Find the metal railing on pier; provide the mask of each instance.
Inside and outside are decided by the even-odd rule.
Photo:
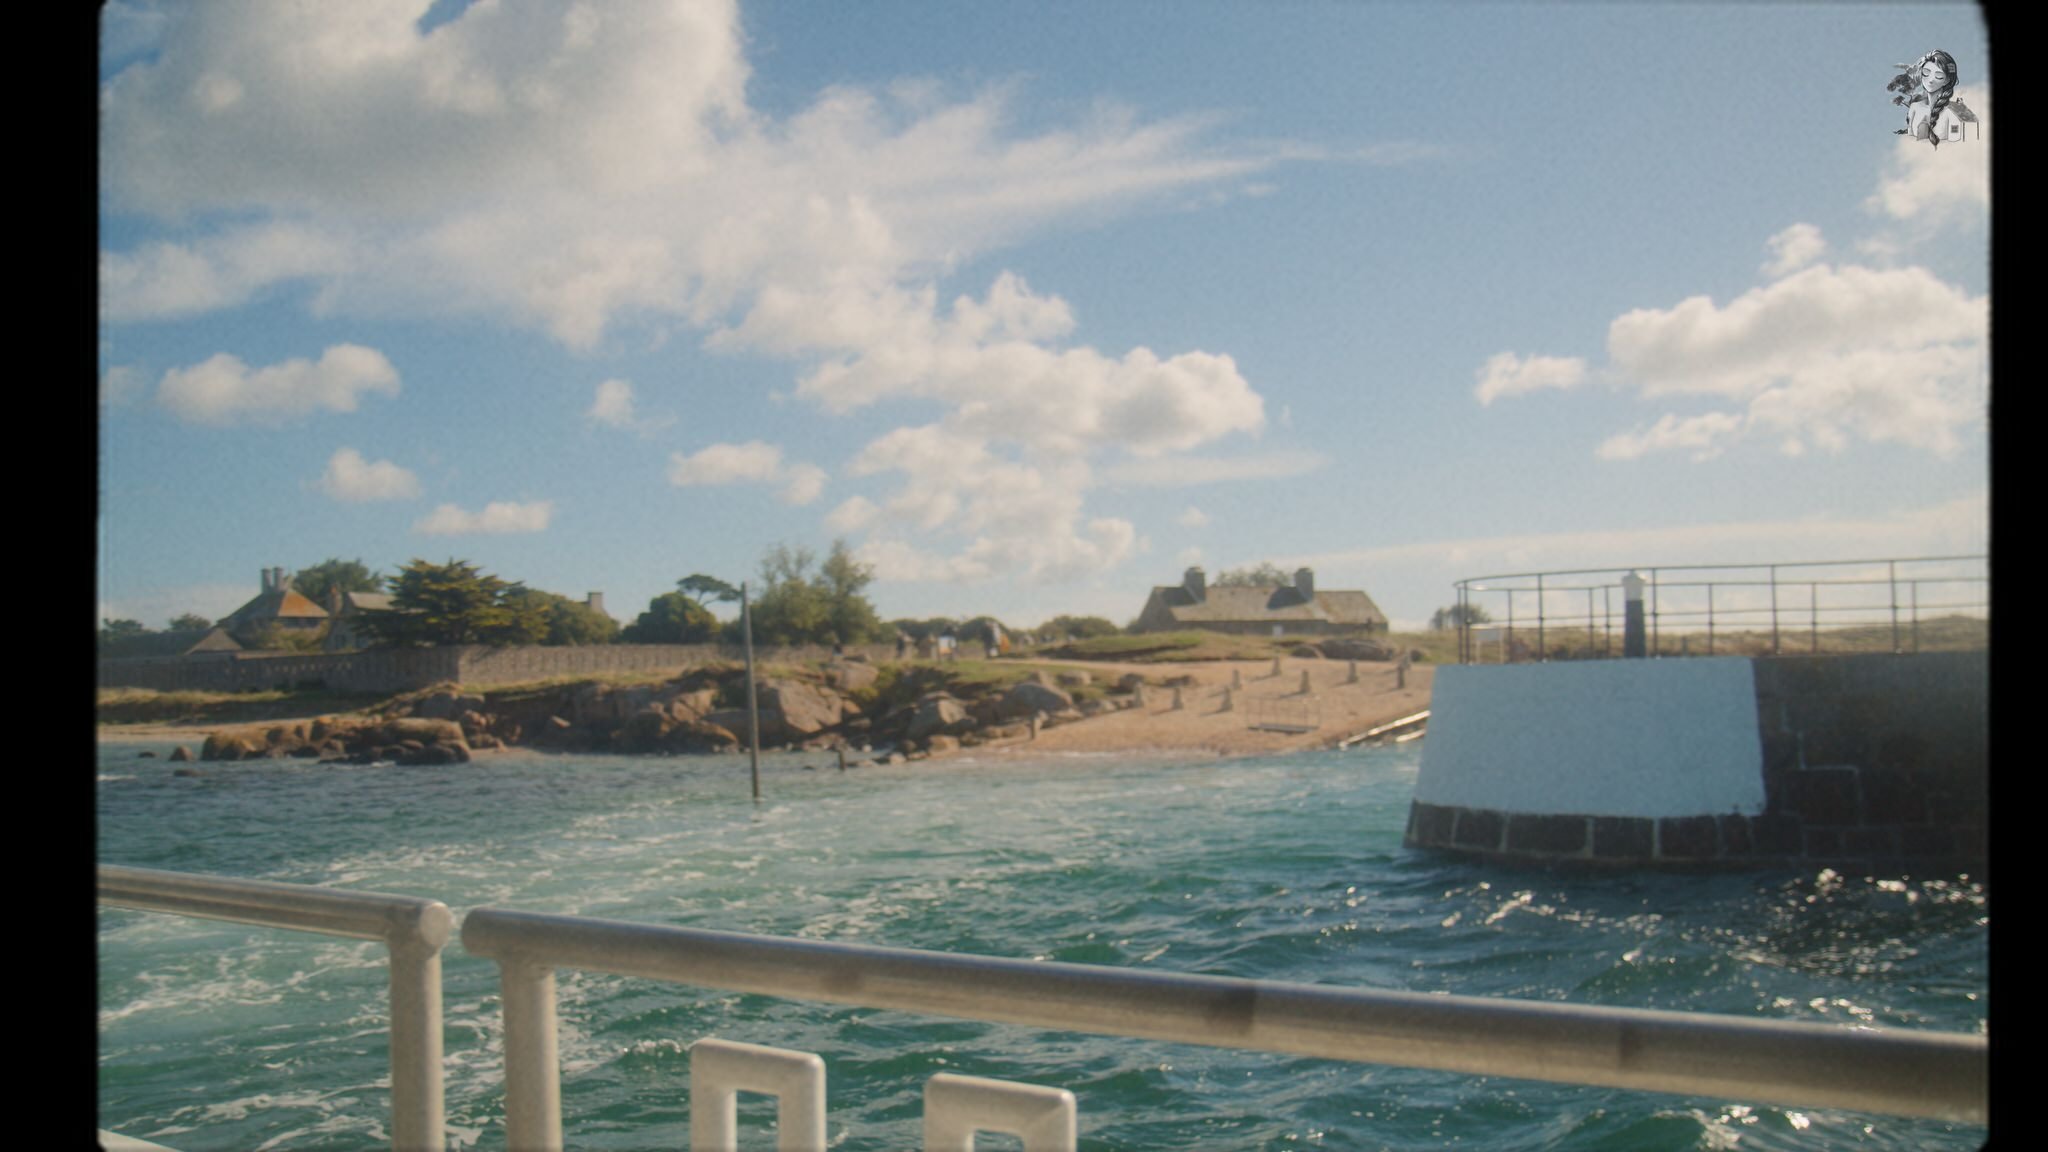
[[[1634,571],[1644,580],[1648,655],[1784,655],[1855,651],[1917,652],[1936,648],[1980,648],[1989,644],[1990,578],[1986,555],[1846,561],[1642,567]],[[1451,621],[1458,629],[1460,663],[1606,658],[1622,655],[1627,569],[1603,568],[1489,575],[1459,580]]]
[[[393,1148],[402,1152],[445,1149],[441,951],[453,934],[454,920],[445,903],[415,897],[346,891],[318,887],[101,865],[97,869],[97,902],[102,905],[383,942],[389,949],[390,1040]]]

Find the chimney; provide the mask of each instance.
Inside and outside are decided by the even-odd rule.
[[[1200,566],[1194,566],[1187,569],[1184,576],[1184,587],[1195,602],[1200,603],[1205,601],[1206,591],[1206,579],[1204,571]]]
[[[270,592],[274,586],[275,569],[267,567],[260,571],[260,591],[266,593]]]
[[[603,594],[601,591],[592,591],[587,593],[586,606],[593,611],[601,615],[605,613]]]
[[[1310,568],[1304,567],[1297,570],[1294,576],[1294,582],[1296,590],[1304,601],[1313,601],[1315,594],[1313,573]]]

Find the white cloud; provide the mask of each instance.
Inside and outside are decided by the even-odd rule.
[[[1603,459],[1635,459],[1650,452],[1678,448],[1692,450],[1694,461],[1704,461],[1718,455],[1730,440],[1742,430],[1744,423],[1742,416],[1716,412],[1682,419],[1672,414],[1665,415],[1648,429],[1616,435],[1603,442],[1595,453]]]
[[[551,518],[552,501],[541,501],[532,503],[490,502],[481,512],[471,513],[453,504],[441,504],[430,514],[413,524],[413,532],[430,535],[504,534],[535,533],[546,530]]]
[[[1144,347],[1114,358],[1087,347],[1060,349],[1053,344],[1075,323],[1063,299],[1035,294],[1019,277],[1003,272],[980,301],[963,295],[941,312],[931,288],[913,291],[855,283],[765,290],[742,324],[714,339],[720,346],[829,357],[799,383],[798,393],[840,413],[898,397],[938,401],[950,409],[949,427],[960,433],[1018,443],[1045,452],[1080,453],[1113,448],[1142,456],[1192,449],[1234,432],[1257,432],[1264,424],[1263,402],[1228,357],[1192,351],[1163,359]]]
[[[129,253],[101,252],[99,274],[101,318],[110,322],[189,317],[244,304],[264,288],[289,281],[342,275],[350,268],[349,248],[346,241],[303,226],[281,223],[268,223],[205,237],[191,244],[151,243]]]
[[[719,486],[746,483],[778,484],[782,486],[780,497],[785,503],[801,506],[814,502],[822,493],[828,474],[813,464],[799,462],[785,465],[782,450],[777,446],[756,440],[741,444],[713,444],[691,455],[672,453],[667,477],[674,486]]]
[[[828,513],[824,521],[825,525],[836,533],[843,534],[860,532],[874,525],[881,517],[881,509],[864,497],[856,495],[845,500]]]
[[[154,52],[102,86],[102,170],[111,207],[186,223],[178,242],[103,253],[103,316],[124,321],[236,307],[280,282],[304,283],[327,314],[485,313],[590,349],[624,324],[697,326],[715,346],[799,360],[796,395],[836,414],[891,399],[935,405],[945,432],[984,453],[968,493],[917,491],[918,475],[881,505],[891,531],[968,531],[955,571],[1002,564],[1042,575],[1113,563],[1136,546],[1125,522],[1084,508],[1096,458],[1167,461],[1265,425],[1265,404],[1228,355],[1202,350],[1100,349],[1072,342],[1079,325],[1066,301],[1001,272],[983,294],[941,303],[934,278],[1042,228],[1249,180],[1293,155],[1285,145],[1213,146],[1204,119],[1147,120],[1107,103],[1068,123],[1022,133],[1011,126],[1001,86],[957,100],[932,84],[828,89],[794,115],[772,118],[749,106],[741,19],[732,0],[633,0],[570,7],[476,4],[422,34],[417,4],[282,6],[255,0],[171,8]],[[760,444],[720,446],[670,461],[672,483],[778,483],[794,504],[818,499],[825,475]],[[591,420],[608,424],[639,418],[618,390],[593,402]],[[1360,157],[1397,164],[1434,155],[1427,147]]]
[[[346,412],[355,410],[360,397],[367,393],[396,394],[400,387],[398,372],[380,352],[359,345],[343,344],[329,347],[316,362],[298,358],[253,371],[238,358],[223,352],[193,367],[168,371],[157,388],[157,402],[184,421],[225,426],[241,422],[280,423],[322,410]]]
[[[99,383],[98,400],[102,406],[123,406],[147,390],[146,382],[139,370],[133,366],[118,365],[109,367],[102,372]]]
[[[1482,405],[1490,405],[1496,398],[1516,396],[1539,390],[1564,390],[1576,387],[1585,377],[1586,363],[1580,358],[1533,356],[1523,359],[1510,352],[1502,352],[1488,359],[1476,375],[1479,382],[1474,393]]]
[[[1777,279],[1803,268],[1812,263],[1824,253],[1827,246],[1819,228],[1811,224],[1796,223],[1770,238],[1767,244],[1773,258],[1759,269],[1767,278]]]
[[[782,498],[785,503],[801,506],[813,503],[822,493],[828,474],[816,465],[801,463],[792,466],[785,471],[782,477],[784,487]]]
[[[566,343],[589,347],[625,316],[710,324],[770,288],[858,278],[884,285],[922,277],[1055,221],[1249,176],[1283,158],[1281,150],[1206,147],[1201,120],[1148,122],[1106,104],[1074,123],[1024,136],[1009,130],[1003,88],[950,102],[930,89],[828,89],[802,111],[777,121],[749,107],[741,17],[732,0],[630,0],[582,6],[476,5],[422,33],[417,4],[284,6],[256,0],[168,8],[155,54],[123,69],[101,89],[101,163],[112,205],[169,219],[251,219],[319,239],[315,250],[291,258],[230,255],[232,229],[170,249],[109,254],[108,314],[125,317],[233,306],[267,283],[311,276],[331,304],[369,310],[487,310],[544,328]]]
[[[1185,567],[1200,565],[1203,561],[1204,554],[1202,549],[1198,547],[1188,547],[1177,554],[1177,562]]]
[[[1197,507],[1191,505],[1176,517],[1175,523],[1185,528],[1198,529],[1206,526],[1209,522],[1209,517]]]
[[[390,461],[368,461],[354,448],[343,448],[333,454],[319,482],[321,490],[336,500],[347,502],[383,501],[416,498],[420,493],[420,485],[414,473]]]
[[[1836,450],[1855,439],[1902,444],[1944,454],[1956,449],[1963,429],[1982,420],[1988,385],[1988,297],[1974,297],[1919,267],[1892,269],[1815,266],[1741,295],[1722,307],[1702,295],[1667,309],[1637,309],[1610,325],[1609,352],[1613,366],[1647,396],[1702,395],[1737,402],[1749,427],[1775,434],[1803,435]],[[1703,434],[1719,440],[1733,434],[1732,412],[1716,421],[1666,425],[1662,438],[1610,440],[1603,455],[1631,455],[1624,447],[1679,446],[1701,448]]]
[[[1122,461],[1106,470],[1105,479],[1108,483],[1142,487],[1185,487],[1203,484],[1291,478],[1305,475],[1327,466],[1329,459],[1313,449],[1231,457],[1168,456]]]
[[[609,379],[598,384],[593,402],[585,416],[594,422],[617,428],[627,428],[633,426],[636,418],[632,385],[625,380]]]
[[[671,455],[668,477],[671,484],[678,486],[723,485],[746,482],[773,482],[781,471],[782,451],[777,447],[758,440],[740,444],[713,444],[689,456],[677,452]]]
[[[1031,461],[1009,458],[982,439],[929,425],[895,430],[867,444],[847,467],[852,476],[900,473],[904,484],[875,512],[875,529],[862,548],[881,578],[976,582],[999,577],[1016,577],[1038,583],[1079,579],[1120,565],[1136,552],[1139,543],[1135,527],[1122,518],[1086,516],[1083,497],[1092,482],[1089,467],[1078,459]],[[955,541],[958,550],[949,555],[916,546],[905,537],[913,533],[932,534]]]

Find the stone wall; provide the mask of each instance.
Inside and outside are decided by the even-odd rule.
[[[575,647],[523,647],[496,649],[481,646],[376,650],[327,654],[235,653],[167,658],[101,660],[97,668],[100,687],[139,687],[167,691],[236,692],[318,684],[342,692],[395,693],[449,681],[480,685],[629,672],[672,672],[715,662],[740,663],[745,657],[741,645],[606,645]],[[830,647],[756,648],[756,663],[816,663],[832,657]],[[895,658],[893,645],[847,648],[846,653],[875,661]]]
[[[1762,809],[1734,802],[1710,808],[1691,798],[1660,812],[1639,803],[1591,804],[1570,779],[1573,757],[1531,754],[1494,764],[1496,803],[1431,780],[1433,773],[1457,774],[1458,746],[1437,745],[1442,706],[1437,707],[1406,835],[1408,844],[1533,862],[1694,867],[1796,866],[1977,868],[1988,858],[1988,653],[1953,652],[1910,655],[1855,655],[1756,659],[1752,663],[1753,707],[1739,722],[1756,747]],[[1459,722],[1483,727],[1514,722],[1516,739],[1533,748],[1568,743],[1554,738],[1590,713],[1625,729],[1632,722],[1556,673],[1582,665],[1521,666],[1553,688],[1554,724],[1514,706],[1489,712],[1484,692],[1448,702],[1472,712]],[[1610,661],[1619,674],[1654,680],[1670,678],[1695,660]],[[1654,722],[1633,725],[1629,739],[1662,733],[1673,761],[1690,736]],[[1574,803],[1546,803],[1548,796],[1577,797]]]

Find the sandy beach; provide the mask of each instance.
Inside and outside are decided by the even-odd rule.
[[[1145,705],[1043,730],[1035,740],[982,746],[973,752],[1005,751],[1026,754],[1080,752],[1195,752],[1226,756],[1265,754],[1331,746],[1344,738],[1428,708],[1434,668],[1418,664],[1407,669],[1405,687],[1396,688],[1397,672],[1391,664],[1359,663],[1356,683],[1349,682],[1351,664],[1345,661],[1285,659],[1279,676],[1273,676],[1273,662],[1193,662],[1181,664],[1087,664],[1098,680],[1136,671],[1154,680],[1185,676],[1194,682],[1181,690],[1181,709],[1174,709],[1171,689],[1149,688]],[[1267,717],[1317,722],[1313,731],[1295,733],[1257,730],[1250,723]],[[1242,686],[1233,692],[1230,711],[1223,711],[1224,693],[1235,671]],[[1308,675],[1309,695],[1301,695],[1304,671]]]
[[[1159,663],[1045,662],[1049,670],[1083,669],[1102,682],[1133,671],[1154,683],[1185,677],[1179,709],[1174,708],[1172,688],[1148,687],[1145,705],[1045,729],[1034,739],[994,742],[961,750],[974,755],[1012,754],[1152,752],[1242,756],[1327,747],[1351,735],[1428,708],[1434,667],[1418,664],[1407,670],[1405,687],[1396,688],[1397,672],[1391,664],[1359,663],[1354,684],[1347,661],[1284,659],[1276,677],[1272,661]],[[196,751],[209,732],[242,724],[182,723],[102,724],[95,731],[100,743],[187,743]],[[1308,732],[1263,731],[1251,726],[1262,719],[1314,725]],[[1240,686],[1231,692],[1231,708],[1224,711],[1224,694],[1235,672]],[[267,726],[315,718],[307,716],[248,722]],[[1302,694],[1304,672],[1308,678],[1308,694]]]

